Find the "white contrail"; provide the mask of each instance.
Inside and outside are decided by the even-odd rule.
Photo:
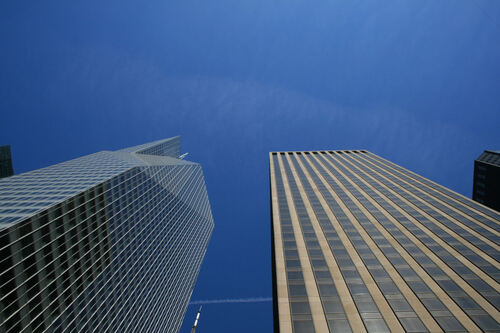
[[[272,301],[272,297],[254,297],[252,298],[244,298],[226,299],[204,300],[200,300],[192,301],[188,304],[192,305],[195,305],[225,303],[248,303],[263,302],[267,302]]]

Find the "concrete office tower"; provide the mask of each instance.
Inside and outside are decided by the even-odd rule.
[[[327,332],[498,332],[500,328],[500,214],[366,151],[354,151],[270,152],[273,244],[275,330],[282,333]]]
[[[117,151],[103,151],[49,167],[0,180],[0,285],[0,332],[177,332],[182,322],[213,227],[213,222],[201,167],[197,164],[178,159],[180,152],[180,137],[168,139]]]
[[[11,155],[11,150],[9,145],[3,145],[5,146],[0,146],[0,178],[8,177],[13,175],[13,171]]]
[[[500,212],[500,151],[490,151],[486,150],[474,161],[473,201],[474,200],[481,203]]]

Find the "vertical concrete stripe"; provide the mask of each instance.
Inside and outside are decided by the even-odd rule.
[[[374,220],[373,223],[377,228],[422,279],[436,295],[450,310],[453,314],[462,324],[468,331],[481,331],[465,313],[448,295],[425,271],[399,243],[378,221]],[[386,217],[417,246],[453,280],[472,297],[476,300],[471,294],[482,297],[466,283],[440,259],[432,252],[419,240],[379,205],[373,201],[372,203],[377,206]],[[338,170],[331,162],[327,161],[333,167]],[[336,177],[328,171],[330,175],[334,178]],[[484,304],[478,302],[481,306]],[[489,309],[496,311],[496,309]]]
[[[441,332],[442,330],[438,324],[408,285],[384,254],[378,247],[369,234],[364,229],[362,225],[353,217],[353,223],[362,237],[393,281],[396,284],[415,312],[429,330],[431,332]],[[338,183],[342,188],[350,197],[355,202],[357,207],[367,216],[373,224],[376,220],[364,206],[359,203],[355,196],[350,193],[342,184]],[[368,195],[353,182],[343,173],[341,174],[348,180],[350,184],[357,188],[371,203],[376,204],[370,196]],[[385,212],[382,207],[380,211]]]
[[[377,191],[377,193],[388,201],[390,205],[399,211],[414,223],[418,227],[429,236],[433,238],[436,242],[453,255],[458,260],[495,289],[500,291],[500,284],[498,283],[474,264],[437,235],[423,225],[416,219],[405,211],[395,203],[394,203],[382,193],[363,180],[362,180],[366,185]],[[480,256],[498,269],[500,269],[500,263],[483,251],[479,249],[462,237],[444,225],[440,223],[430,215],[423,211],[388,187],[369,175],[359,168],[343,157],[339,157],[344,161],[348,163],[358,170],[356,173],[361,173],[366,175],[371,179],[377,182],[382,187],[390,191],[397,196],[408,205],[417,211],[429,220],[467,247],[476,254]],[[379,174],[364,163],[363,165],[368,169],[375,173]]]
[[[431,251],[416,237],[403,226],[398,223],[398,228],[409,238],[433,261],[459,286],[490,315],[496,320],[500,317],[500,312],[480,294],[472,287],[458,274],[436,255]],[[482,279],[493,287],[496,291],[500,291],[499,284],[490,277],[480,270],[468,260],[462,256],[456,251],[453,251],[457,259],[462,258],[461,262],[471,269],[475,268],[474,272]],[[427,234],[435,241],[449,248],[449,246],[442,241],[438,236],[431,232]],[[418,212],[424,215],[423,211],[415,207]],[[404,201],[404,198],[395,193],[399,197]],[[416,222],[415,218],[410,220]]]
[[[285,171],[281,157],[281,155],[278,155],[279,164],[286,196],[290,212],[294,232],[296,240],[299,257],[302,268],[305,284],[312,315],[314,325],[316,332],[327,332],[329,331],[325,315],[323,309],[312,269],[304,240],[298,218],[295,205],[293,199],[288,181],[288,177]]]
[[[374,220],[371,222],[378,230],[391,244],[415,271],[428,285],[431,290],[440,298],[444,298],[448,302],[444,303],[468,331],[480,330],[469,318],[451,299],[437,284],[419,265],[392,236],[378,221]],[[330,171],[323,167],[336,182],[338,183],[335,177]],[[396,222],[393,218],[392,223]],[[326,183],[326,179],[322,181]],[[331,191],[333,196],[334,191]],[[352,195],[350,195],[351,199]]]
[[[403,332],[404,330],[387,301],[379,289],[376,283],[369,272],[363,261],[352,244],[324,198],[320,192],[319,195],[319,199],[324,208],[328,216],[332,222],[344,246],[355,265],[362,279],[369,291],[380,312],[391,332]],[[317,170],[310,160],[307,157],[306,159],[313,169],[317,171],[316,173],[331,194],[351,221],[356,220],[348,208],[347,208],[323,177]],[[308,179],[312,183],[308,172],[305,171]]]
[[[437,191],[424,183],[420,181],[418,177],[410,177],[421,185],[428,190],[426,191],[416,188],[420,191],[430,195],[437,199],[444,205],[452,209],[461,215],[468,218],[475,223],[497,235],[500,235],[500,233],[482,222],[475,219],[471,216],[457,209],[445,202],[439,199],[439,197],[433,192]],[[468,206],[466,207],[474,211],[478,214],[486,218],[491,221],[500,226],[500,222],[497,220],[487,215],[482,212],[477,210],[472,206]],[[397,175],[401,173],[393,167],[387,163],[385,164],[388,168],[392,170],[392,174],[400,179],[406,183],[406,181]],[[464,205],[464,204],[443,192],[440,192],[441,195],[445,196],[459,205]],[[469,198],[463,196],[455,192],[455,193],[472,202],[476,204],[480,204],[480,203],[473,201]],[[364,156],[363,155],[364,160],[365,160],[371,164],[375,164],[373,162]],[[401,167],[403,169],[409,173],[409,174],[416,175],[416,174],[406,169]],[[441,187],[442,186],[429,180],[432,183]],[[491,208],[483,205],[486,208],[491,210]],[[386,161],[385,159],[382,160]]]
[[[426,178],[424,179],[437,187],[433,188],[420,180],[420,179],[425,178],[413,172],[400,166],[399,166],[407,172],[409,177],[413,179],[423,185],[428,189],[432,189],[434,191],[439,195],[442,195],[457,203],[458,204],[463,205],[472,210],[476,213],[499,225],[500,225],[500,220],[487,214],[473,206],[478,205],[485,209],[490,211],[496,215],[496,211],[485,205],[473,200],[472,199],[461,194],[453,191],[445,187]],[[377,161],[394,170],[399,171],[393,166],[397,165],[377,155],[370,153],[364,155],[367,156],[371,159],[373,159],[372,155],[376,156],[382,161]],[[456,196],[460,197],[466,201],[472,203],[472,205],[468,205],[458,200],[452,196],[450,196],[448,191],[453,192]]]
[[[437,197],[435,192],[430,190],[425,191],[417,187],[403,179],[400,175],[392,173],[386,170],[384,170],[397,178],[405,184],[410,186],[421,193],[425,194],[431,197],[442,204],[446,207],[452,210],[461,216],[467,218],[470,222],[475,224],[487,230],[496,236],[500,236],[500,232],[471,216],[461,211],[455,207],[441,200],[441,199],[438,195]],[[493,247],[497,250],[500,250],[500,246],[496,242],[491,240],[486,236],[466,225],[462,222],[452,217],[451,217],[440,209],[427,202],[425,199],[419,197],[412,194],[413,197],[417,197],[419,201],[424,203],[430,207],[454,220],[459,225],[473,235],[477,237],[489,245]],[[359,163],[374,165],[370,169],[381,168],[365,157],[363,157],[363,161],[367,161],[365,162],[359,161]],[[429,187],[419,181],[415,180],[415,181],[429,189]],[[453,200],[462,206],[464,204],[457,202],[459,201]],[[386,176],[381,176],[385,179],[389,179]],[[380,171],[376,173],[381,175]],[[388,180],[392,183],[395,181]],[[392,171],[397,173],[397,170]],[[485,217],[487,215],[481,214]]]
[[[296,182],[301,196],[314,229],[316,235],[330,272],[333,278],[335,286],[339,294],[348,320],[352,328],[353,332],[366,332],[364,325],[344,279],[321,228],[310,202],[304,189],[302,182],[297,173],[289,155],[287,155],[291,170]],[[313,184],[310,178],[306,179],[317,193],[317,189]],[[302,171],[305,173],[304,169],[300,160],[296,159],[297,163],[301,166]]]
[[[270,169],[271,193],[274,236],[275,263],[277,293],[278,299],[278,316],[280,333],[292,333],[292,325],[288,293],[284,254],[281,229],[278,198],[276,186],[276,180],[273,156],[269,153]]]

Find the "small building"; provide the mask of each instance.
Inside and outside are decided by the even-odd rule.
[[[5,146],[0,146],[0,178],[8,177],[13,175],[13,171],[11,153],[10,145],[3,145]]]
[[[474,162],[473,200],[483,204],[500,212],[500,151],[495,151],[485,150]]]

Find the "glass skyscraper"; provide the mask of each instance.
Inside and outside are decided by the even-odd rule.
[[[6,146],[0,146],[0,178],[8,177],[13,175],[13,171],[11,154],[11,150],[9,145],[4,145]]]
[[[0,180],[0,317],[0,332],[11,333],[26,332],[178,332],[213,229],[213,222],[201,165],[180,159],[180,137],[175,137],[117,151],[103,151],[52,166]]]
[[[500,214],[482,205],[364,150],[273,152],[269,154],[271,189],[273,257],[273,279],[275,331],[283,333],[326,332],[500,332]]]
[[[495,151],[485,150],[474,162],[474,177],[472,199],[500,212],[500,151]]]

